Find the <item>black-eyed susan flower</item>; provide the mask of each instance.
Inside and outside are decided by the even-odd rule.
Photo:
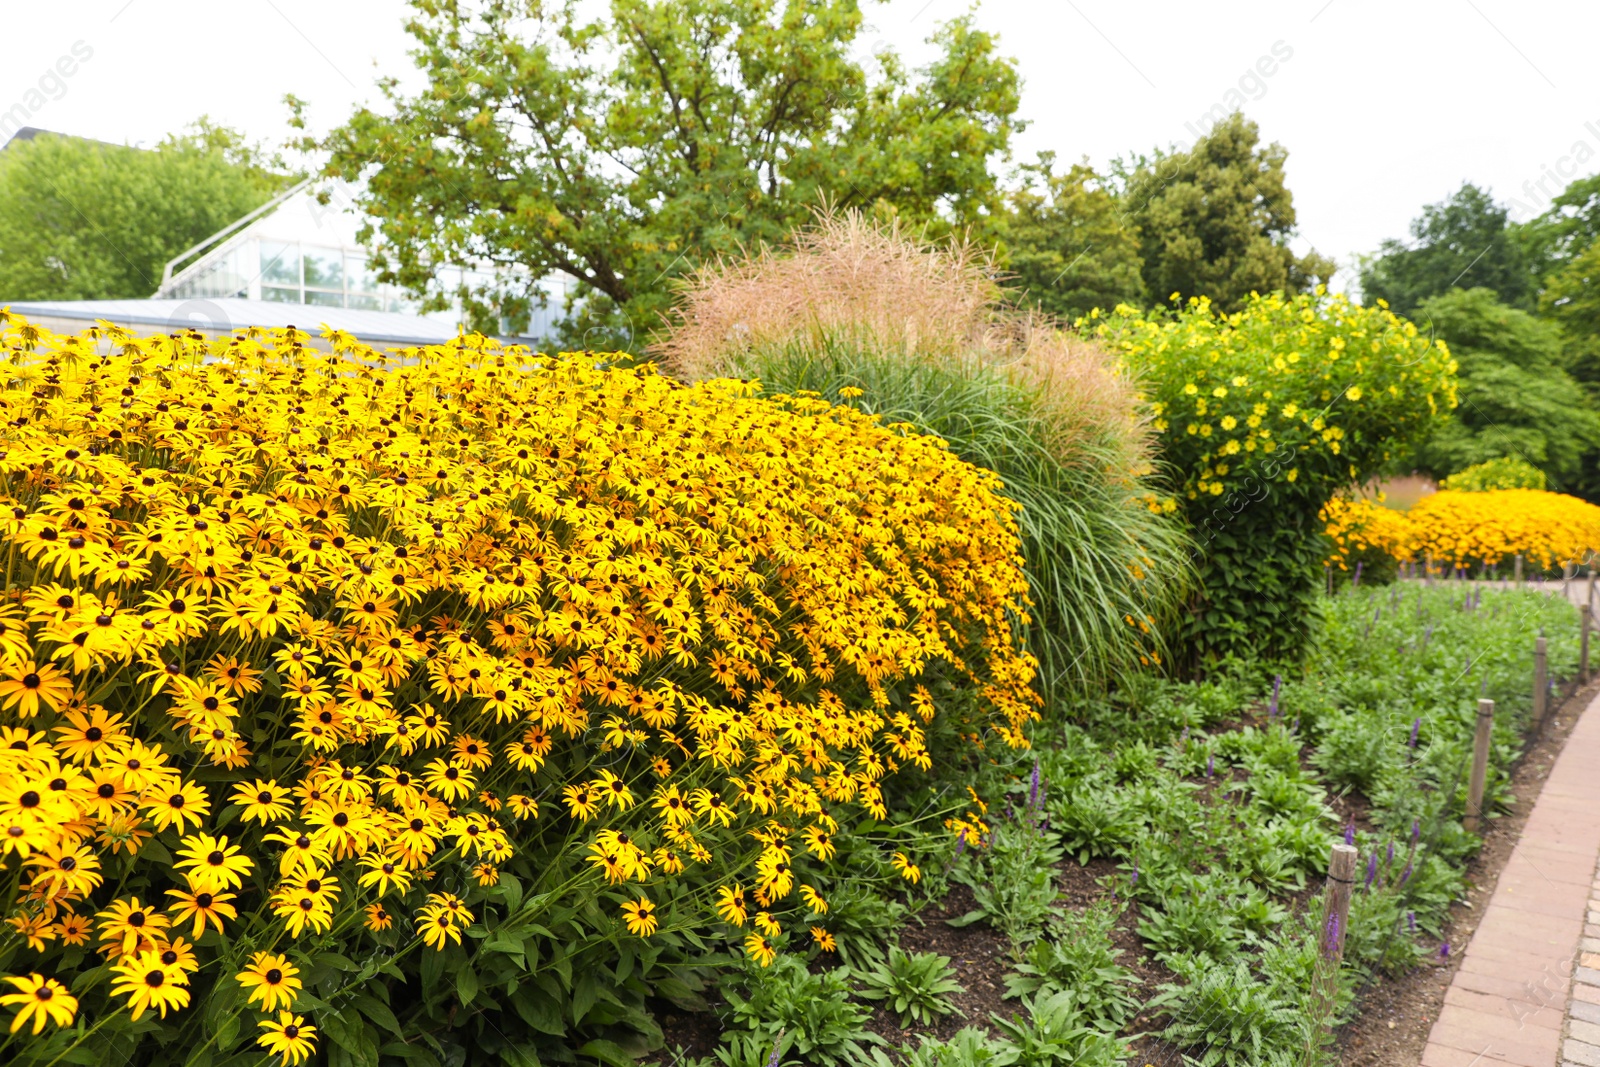
[[[280,1011],[275,1019],[262,1020],[257,1025],[266,1032],[258,1036],[257,1044],[287,1064],[294,1065],[310,1057],[315,1050],[316,1029],[301,1016],[288,1011]]]
[[[181,836],[191,823],[196,829],[204,824],[211,811],[209,800],[204,790],[193,782],[185,782],[175,789],[146,795],[140,806],[159,833],[175,827]]]
[[[31,1020],[33,1034],[38,1035],[48,1021],[59,1027],[71,1026],[78,1007],[78,1001],[67,988],[54,978],[34,973],[24,977],[7,976],[5,980],[18,990],[0,997],[0,1005],[19,1008],[8,1030],[14,1034]]]
[[[151,950],[126,956],[113,967],[114,982],[111,991],[113,996],[128,997],[127,1006],[135,1022],[148,1010],[155,1010],[163,1019],[169,1009],[179,1009],[189,1006],[190,993],[184,972],[176,966],[163,963],[158,952]]]
[[[255,952],[251,958],[249,966],[235,975],[237,982],[248,991],[247,1003],[260,1005],[260,1010],[269,1013],[279,1008],[291,1008],[302,984],[299,978],[299,969],[283,955],[267,952]]]
[[[656,912],[656,905],[647,898],[640,898],[624,902],[621,907],[626,927],[630,933],[642,937],[648,937],[654,934],[658,928],[659,922]]]
[[[0,705],[8,709],[15,708],[19,716],[25,719],[35,717],[42,706],[54,711],[60,710],[73,695],[71,679],[50,664],[38,665],[31,660],[6,668],[5,678],[0,679]]]
[[[192,887],[215,892],[240,887],[244,875],[253,869],[253,863],[248,856],[242,854],[238,845],[232,845],[225,836],[198,834],[183,839],[180,843],[176,868],[187,871]]]
[[[232,903],[236,898],[233,893],[168,889],[166,894],[176,899],[167,909],[173,916],[173,922],[180,926],[192,921],[192,937],[199,939],[208,925],[220,933],[225,932],[224,921],[237,918],[237,911]]]

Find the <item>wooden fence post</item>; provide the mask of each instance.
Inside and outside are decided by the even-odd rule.
[[[1353,845],[1338,840],[1332,847],[1324,896],[1324,905],[1319,938],[1319,954],[1312,973],[1311,1003],[1309,1009],[1313,1025],[1306,1030],[1306,1042],[1301,1060],[1302,1067],[1322,1062],[1322,1050],[1328,1041],[1338,999],[1340,968],[1344,949],[1353,884],[1356,876],[1357,851]]]
[[[1589,661],[1590,632],[1592,620],[1592,606],[1588,603],[1584,603],[1580,608],[1580,623],[1581,627],[1580,648],[1579,679],[1580,684],[1587,684],[1590,680]]]
[[[1534,655],[1533,702],[1533,722],[1536,729],[1542,728],[1548,708],[1547,639],[1542,635],[1536,638]]]
[[[1340,841],[1332,845],[1328,877],[1325,888],[1326,909],[1323,931],[1324,938],[1322,956],[1335,973],[1342,959],[1352,890],[1356,875],[1357,851],[1353,845]]]
[[[1494,713],[1494,701],[1490,699],[1479,699],[1474,744],[1464,825],[1469,832],[1477,833],[1480,825]]]

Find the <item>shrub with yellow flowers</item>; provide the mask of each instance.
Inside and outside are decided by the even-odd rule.
[[[1369,499],[1335,496],[1325,504],[1319,516],[1332,547],[1325,564],[1342,572],[1353,572],[1359,568],[1363,578],[1386,583],[1395,577],[1399,561],[1412,559],[1415,554],[1415,533],[1407,514]]]
[[[195,333],[141,339],[109,326],[62,338],[0,312],[0,543],[7,581],[0,609],[0,950],[7,1063],[172,1062],[476,1062],[618,1057],[652,1033],[645,995],[693,997],[694,963],[728,944],[765,963],[794,938],[828,939],[828,860],[875,852],[878,872],[913,880],[919,839],[981,836],[980,813],[906,811],[929,764],[995,744],[1021,745],[1035,711],[1034,664],[1016,638],[1028,615],[1014,512],[993,475],[956,460],[942,444],[817,400],[764,400],[728,380],[690,386],[584,355],[542,356],[472,335],[447,345],[382,354],[338,332],[250,331],[208,342]],[[849,836],[864,821],[878,844]]]
[[[1507,566],[1521,553],[1528,567],[1548,571],[1582,561],[1600,550],[1600,507],[1568,495],[1533,489],[1507,489],[1483,491],[1441,490],[1422,499],[1408,513],[1414,533],[1416,557],[1430,556],[1436,565],[1469,568]]]
[[[1149,506],[1186,515],[1198,546],[1201,582],[1184,634],[1191,663],[1215,660],[1231,653],[1276,657],[1297,654],[1306,639],[1326,548],[1319,512],[1337,490],[1361,483],[1386,463],[1396,449],[1426,433],[1456,405],[1455,364],[1447,350],[1383,307],[1363,307],[1319,288],[1314,294],[1253,296],[1238,313],[1222,314],[1200,297],[1175,310],[1146,313],[1123,306],[1093,327],[1119,350],[1144,383],[1172,492],[1151,498]]]

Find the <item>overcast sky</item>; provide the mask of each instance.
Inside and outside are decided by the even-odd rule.
[[[1387,237],[1402,236],[1422,204],[1443,198],[1466,179],[1488,186],[1522,218],[1537,212],[1568,178],[1600,171],[1600,66],[1592,54],[1600,33],[1600,3],[1544,0],[1287,0],[1198,3],[1193,0],[987,0],[975,9],[978,24],[1000,34],[1002,52],[1017,59],[1024,82],[1019,157],[1049,148],[1069,162],[1086,156],[1095,166],[1131,151],[1192,142],[1203,115],[1236,102],[1289,152],[1288,174],[1299,215],[1299,247],[1314,247],[1346,264]],[[408,9],[400,0],[76,0],[70,4],[6,4],[7,63],[0,67],[0,110],[39,102],[30,125],[117,142],[151,143],[203,114],[274,143],[287,135],[283,97],[290,91],[310,102],[313,126],[325,130],[361,102],[376,102],[375,77],[411,70],[402,22]],[[968,11],[968,0],[892,0],[867,4],[863,51],[885,41],[915,61],[928,58],[923,40],[939,22]]]

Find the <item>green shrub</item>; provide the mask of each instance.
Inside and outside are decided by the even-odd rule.
[[[1172,312],[1143,313],[1121,307],[1097,332],[1129,361],[1152,399],[1161,465],[1170,479],[1171,492],[1151,505],[1187,517],[1199,555],[1199,585],[1179,636],[1186,664],[1215,666],[1230,654],[1268,660],[1296,656],[1304,650],[1314,618],[1326,547],[1318,512],[1338,489],[1361,483],[1390,461],[1396,449],[1429,432],[1455,404],[1454,365],[1447,351],[1386,310],[1363,308],[1335,295],[1253,296],[1236,315],[1220,315],[1202,298]]]
[[[1006,974],[1006,998],[1036,996],[1059,990],[1076,991],[1094,1027],[1107,1032],[1119,1032],[1140,1008],[1140,1000],[1131,992],[1136,980],[1132,972],[1116,962],[1123,952],[1112,945],[1111,935],[1121,909],[1107,900],[1080,911],[1066,911],[1046,935],[1031,944],[1011,973]]]
[[[1007,1050],[1000,1062],[1013,1067],[1120,1067],[1126,1054],[1126,1042],[1114,1035],[1101,1032],[1091,1023],[1090,1008],[1083,996],[1073,990],[1062,990],[1023,1002],[1030,1016],[1026,1019],[1014,1014],[1008,1019],[992,1014],[992,1021],[1013,1048]]]
[[[977,908],[948,922],[958,927],[982,920],[1009,937],[1014,951],[1041,934],[1047,922],[1057,914],[1060,893],[1055,866],[1063,854],[1055,835],[1042,826],[1038,813],[1031,808],[1017,818],[996,822],[988,848],[965,853],[952,876],[971,888]]]
[[[874,1064],[878,1067],[1007,1067],[1014,1063],[1015,1046],[989,1037],[983,1030],[967,1026],[945,1041],[924,1037],[916,1049],[903,1051],[903,1058],[898,1065],[880,1050],[874,1050]]]
[[[1518,457],[1504,457],[1475,464],[1447,477],[1440,484],[1440,489],[1476,492],[1509,489],[1528,489],[1543,490],[1547,488],[1545,472]]]
[[[1164,1007],[1170,1021],[1161,1036],[1190,1051],[1187,1061],[1197,1067],[1299,1067],[1305,1044],[1304,1023],[1297,998],[1276,983],[1255,977],[1242,960],[1229,965],[1201,962],[1192,968],[1187,985],[1165,987],[1152,1004]]]
[[[819,1065],[856,1065],[867,1058],[869,1045],[882,1043],[882,1039],[864,1028],[871,1010],[852,1001],[848,969],[841,968],[813,975],[799,958],[783,954],[765,969],[750,963],[744,969],[744,994],[731,990],[725,992],[731,1020],[739,1027],[723,1037],[734,1048],[771,1048],[782,1033],[789,1049]],[[753,1042],[738,1036],[741,1030],[755,1038]]]
[[[929,952],[907,953],[897,946],[890,949],[887,959],[872,969],[859,974],[862,987],[859,994],[866,999],[887,1001],[890,1008],[899,1015],[901,1028],[907,1028],[914,1022],[925,1024],[957,1010],[950,1000],[951,994],[962,992],[964,988],[954,980],[955,973],[949,957]]]

